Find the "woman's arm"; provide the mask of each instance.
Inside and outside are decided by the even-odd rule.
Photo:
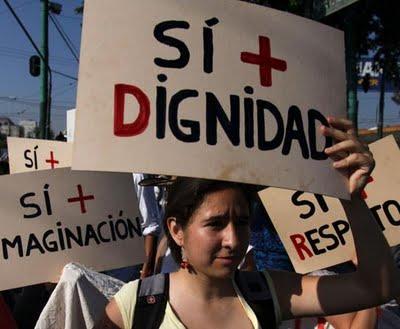
[[[101,319],[98,321],[94,327],[94,329],[119,329],[124,328],[123,320],[117,304],[113,298],[107,305],[104,313]]]
[[[377,313],[376,308],[371,308],[369,309],[363,310],[356,312],[337,315],[325,317],[326,320],[336,329],[376,329]]]
[[[359,196],[360,192],[365,186],[368,178],[374,166],[374,162],[368,147],[363,144],[354,136],[352,124],[349,120],[329,118],[330,127],[321,128],[323,135],[333,137],[338,143],[324,151],[334,160],[333,166],[345,174],[349,175],[349,188],[351,195],[351,201],[341,201],[353,233],[355,247],[359,263],[356,272],[337,276],[321,277],[302,276],[296,273],[270,272],[275,285],[283,319],[306,316],[338,314],[347,313],[376,306],[384,303],[400,293],[400,274],[394,265],[387,242],[365,203]]]

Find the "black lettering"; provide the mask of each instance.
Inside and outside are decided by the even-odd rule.
[[[391,224],[395,226],[399,226],[400,224],[400,216],[398,215],[396,219],[393,216],[389,209],[390,206],[394,206],[397,210],[397,213],[400,214],[400,207],[399,203],[395,200],[389,200],[383,203],[383,209],[386,216],[388,220]]]
[[[154,36],[159,42],[171,47],[175,48],[179,51],[180,55],[177,59],[164,59],[158,57],[154,59],[154,62],[157,66],[171,68],[184,68],[188,64],[190,57],[190,53],[188,48],[184,42],[178,39],[164,34],[168,30],[177,28],[182,29],[189,29],[190,27],[189,23],[185,21],[171,21],[162,22],[156,25],[153,32]]]
[[[97,234],[101,241],[104,242],[109,242],[112,241],[108,238],[105,238],[103,235],[101,230],[104,225],[107,225],[107,222],[103,221],[97,226]]]
[[[304,234],[309,242],[313,251],[315,255],[319,255],[324,253],[327,251],[324,249],[319,249],[317,248],[317,244],[320,243],[320,239],[318,238],[313,238],[312,235],[318,233],[318,231],[317,229],[314,229],[304,232]]]
[[[343,220],[338,220],[332,223],[332,224],[338,237],[342,245],[345,245],[346,243],[346,242],[343,236],[344,236],[345,233],[349,232],[350,228],[350,227],[349,223]]]
[[[36,210],[34,213],[28,214],[24,214],[24,218],[35,218],[41,215],[42,212],[38,204],[34,203],[26,203],[26,198],[32,197],[36,195],[34,192],[30,192],[25,194],[20,197],[20,203],[22,207],[27,208],[32,208]]]
[[[375,220],[379,226],[381,228],[382,232],[386,229],[383,224],[377,211],[381,209],[381,205],[377,205],[375,206],[370,208],[370,210]]]
[[[8,259],[9,257],[7,246],[14,249],[17,245],[18,251],[18,253],[19,257],[23,257],[23,250],[22,246],[21,237],[20,235],[17,235],[12,242],[9,240],[5,238],[2,239],[2,245],[3,257],[4,259]]]
[[[25,160],[29,161],[27,162],[29,163],[25,162],[25,167],[30,168],[34,167],[33,166],[33,162],[32,159],[27,155],[32,152],[29,149],[24,151],[24,156]]]
[[[217,120],[220,124],[229,139],[234,146],[238,146],[240,143],[240,136],[239,132],[240,118],[240,110],[239,97],[234,95],[230,95],[230,104],[231,116],[230,121],[220,103],[214,94],[210,92],[206,92],[206,115],[207,129],[206,136],[207,144],[212,145],[216,145],[217,141]]]
[[[299,200],[299,197],[305,193],[301,191],[296,191],[292,196],[291,200],[294,205],[299,206],[307,206],[311,209],[306,213],[303,213],[298,216],[303,219],[307,219],[312,216],[313,216],[315,212],[315,208],[314,204],[310,201],[306,200]]]
[[[38,146],[35,146],[34,149],[34,160],[35,168],[37,171],[38,167],[37,154],[36,150],[38,149]]]
[[[170,128],[175,137],[180,140],[187,143],[194,142],[198,142],[200,139],[200,126],[199,122],[190,120],[180,120],[180,125],[190,129],[190,134],[184,133],[180,128],[178,124],[178,111],[180,103],[185,99],[192,97],[198,97],[198,91],[185,89],[178,92],[172,96],[169,106],[169,120]]]
[[[135,217],[136,225],[128,218],[126,219],[128,227],[129,235],[132,239],[134,236],[134,232],[135,232],[137,236],[141,237],[143,235],[142,232],[142,231],[139,218],[137,216],[136,219]]]
[[[324,149],[333,145],[333,138],[325,136],[325,146],[323,150],[319,151],[317,149],[317,135],[316,120],[323,124],[321,125],[329,126],[327,119],[318,111],[314,109],[310,109],[308,112],[308,132],[311,158],[315,160],[324,160],[328,158],[324,151]]]
[[[157,113],[156,118],[156,138],[161,139],[165,138],[166,120],[166,101],[167,93],[166,88],[162,87],[163,86],[159,86],[155,89],[157,90],[156,103],[156,109]]]
[[[213,56],[214,52],[213,37],[213,31],[210,27],[214,26],[214,25],[218,24],[219,20],[218,19],[214,17],[205,21],[208,27],[204,27],[203,30],[203,71],[206,73],[212,73],[213,71]]]
[[[244,113],[245,139],[245,143],[246,147],[250,148],[254,147],[254,102],[252,98],[246,97],[244,99]],[[247,94],[253,94],[254,91],[252,87],[248,86],[247,85],[244,89]]]
[[[63,229],[65,230],[65,236],[67,241],[67,245],[68,249],[70,249],[72,248],[71,244],[71,240],[73,240],[77,245],[82,246],[83,246],[82,234],[81,227],[77,226],[76,228],[77,232],[77,236],[75,236],[73,232],[67,228]]]
[[[123,240],[127,238],[128,236],[128,230],[127,225],[122,219],[118,219],[115,224],[116,232],[119,239]],[[123,229],[123,233],[121,233],[120,229],[121,225],[122,224]]]
[[[114,222],[111,220],[110,219],[109,224],[111,233],[111,237],[113,241],[116,241],[116,237],[115,233]],[[112,219],[112,216],[110,215],[109,214],[108,218],[111,219]]]
[[[322,238],[330,239],[334,241],[333,242],[331,245],[326,246],[326,249],[331,250],[332,250],[336,249],[339,245],[339,243],[337,238],[335,234],[327,233],[324,232],[330,227],[328,224],[324,224],[326,225],[322,225],[319,229],[319,233]]]
[[[258,133],[258,146],[260,150],[271,150],[277,148],[281,143],[283,139],[284,135],[284,123],[281,115],[279,111],[276,106],[269,102],[264,100],[256,100],[257,107],[257,111]],[[275,135],[271,140],[267,141],[266,138],[266,133],[265,120],[264,116],[265,114],[265,110],[269,111],[275,119],[277,127],[277,131]]]
[[[290,152],[293,140],[297,140],[301,149],[302,154],[303,158],[308,159],[309,157],[309,152],[302,119],[301,112],[298,107],[293,105],[289,107],[287,120],[286,133],[285,138],[283,143],[282,154],[287,156]]]
[[[57,230],[59,242],[60,244],[60,248],[61,250],[65,250],[65,244],[64,239],[63,232],[62,228],[59,228]],[[61,222],[58,222],[55,224],[59,227],[62,225]]]
[[[88,224],[87,226],[86,224],[86,232],[84,245],[87,246],[90,244],[90,239],[94,239],[96,243],[96,244],[100,244],[100,242],[97,236],[96,235],[95,231],[92,225]]]
[[[42,242],[45,249],[50,252],[55,252],[59,250],[56,241],[53,240],[49,241],[47,240],[50,235],[54,234],[54,231],[52,230],[48,230],[44,233]]]
[[[44,254],[45,252],[45,251],[38,240],[34,233],[31,233],[29,236],[28,241],[26,253],[26,256],[30,256],[32,250],[37,249],[38,249],[41,254]]]
[[[49,188],[49,184],[45,184],[44,187],[44,195],[46,207],[47,213],[48,215],[52,215],[52,210],[50,200],[48,189]]]
[[[319,205],[323,212],[328,212],[329,210],[328,206],[323,196],[318,194],[314,194],[315,197],[318,202]]]

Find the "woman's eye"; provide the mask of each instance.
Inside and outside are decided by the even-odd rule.
[[[214,227],[218,227],[222,226],[222,221],[214,221],[210,222],[206,225],[209,226]]]

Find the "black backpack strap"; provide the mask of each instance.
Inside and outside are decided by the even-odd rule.
[[[274,303],[267,280],[261,272],[236,271],[235,276],[235,281],[244,298],[254,312],[262,329],[277,328],[277,320],[275,314]]]
[[[169,295],[169,274],[160,274],[148,277],[142,280],[139,280],[136,303],[134,313],[132,329],[158,329],[160,326],[163,320]]]

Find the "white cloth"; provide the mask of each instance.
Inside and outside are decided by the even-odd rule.
[[[74,263],[70,263],[65,266],[61,277],[55,289],[51,295],[38,320],[35,329],[69,329],[92,328],[96,322],[103,314],[105,307],[109,300],[123,286],[124,282],[111,277],[88,269],[81,265]]]
[[[138,173],[134,173],[133,177],[135,189],[137,196],[139,205],[139,209],[142,217],[142,222],[141,224],[144,236],[151,234],[154,235],[159,236],[161,232],[162,211],[156,197],[156,193],[155,188],[151,186],[145,187],[139,185],[139,182],[144,179],[144,174]]]

